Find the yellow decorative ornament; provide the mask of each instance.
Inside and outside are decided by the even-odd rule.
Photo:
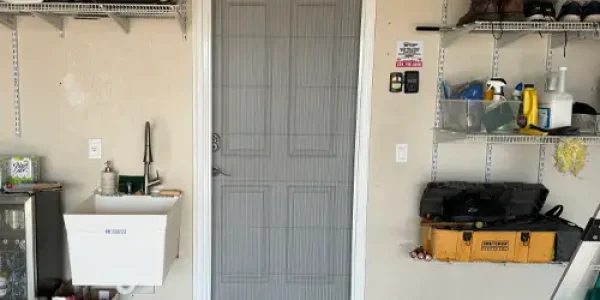
[[[569,137],[562,140],[557,146],[554,157],[556,170],[564,174],[569,173],[576,177],[586,164],[587,158],[587,147],[582,139]]]

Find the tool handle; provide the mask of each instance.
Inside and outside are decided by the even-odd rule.
[[[441,27],[439,26],[416,26],[416,31],[441,31]]]

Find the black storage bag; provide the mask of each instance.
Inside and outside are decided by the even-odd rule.
[[[552,231],[556,232],[555,247],[555,254],[554,261],[559,262],[569,262],[583,236],[583,229],[575,224],[560,217],[564,208],[561,204],[551,209],[545,214],[527,218],[520,218],[512,221],[489,223],[484,230],[491,231]]]
[[[562,205],[557,205],[546,213],[543,217],[556,223],[556,234],[555,257],[555,261],[560,262],[569,262],[571,259],[583,237],[583,228],[582,228],[571,222],[560,217],[564,209]]]
[[[500,214],[500,209],[496,212],[500,215],[494,216],[488,216],[487,220],[476,219],[481,217],[481,214],[474,218],[464,218],[464,216],[459,216],[462,222],[477,221],[491,221],[504,218],[509,219],[525,216],[536,216],[540,211],[546,200],[549,191],[541,184],[511,183],[488,183],[454,182],[432,182],[427,185],[422,195],[420,203],[420,217],[426,217],[437,218],[446,221],[454,221],[446,219],[454,213],[443,211],[452,206],[451,202],[459,198],[465,194],[472,195],[478,194],[479,200],[493,201],[497,203],[490,203],[488,208],[497,207],[504,207],[505,211]]]

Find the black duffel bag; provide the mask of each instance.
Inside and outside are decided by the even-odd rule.
[[[540,214],[532,218],[531,217],[513,221],[503,222],[488,223],[485,230],[490,231],[551,231],[556,232],[554,261],[559,262],[569,262],[583,236],[583,229],[575,224],[560,217],[564,209],[563,205],[557,205],[544,214]]]
[[[514,219],[531,216],[537,216],[545,202],[549,191],[541,184],[514,183],[510,182],[502,183],[443,182],[432,182],[427,185],[422,195],[420,203],[420,216],[442,221],[448,221],[473,222],[477,221],[490,222]]]
[[[549,222],[554,223],[554,229],[556,232],[555,257],[555,261],[562,262],[569,262],[576,249],[583,237],[583,229],[576,224],[564,219],[560,217],[564,209],[563,205],[558,205],[546,212],[546,213],[543,217]]]

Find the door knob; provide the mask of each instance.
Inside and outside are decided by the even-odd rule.
[[[212,167],[212,176],[214,177],[219,175],[230,176],[232,175],[225,173],[221,170],[222,169],[216,167]]]

